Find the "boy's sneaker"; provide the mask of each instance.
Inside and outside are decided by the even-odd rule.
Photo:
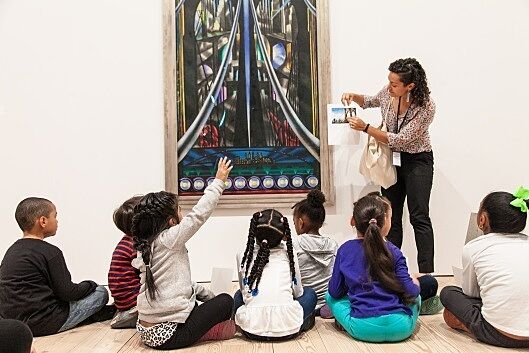
[[[112,329],[135,328],[138,317],[137,307],[136,306],[132,308],[124,311],[118,310],[115,315],[112,319],[110,325]]]
[[[420,313],[420,315],[431,315],[439,313],[444,307],[442,304],[438,295],[423,301],[421,304]]]
[[[96,313],[89,317],[92,321],[93,322],[99,322],[106,321],[112,319],[115,314],[117,310],[116,306],[113,304],[109,305],[106,305]]]
[[[118,309],[112,304],[110,305],[106,305],[100,309],[100,310],[89,317],[80,323],[78,326],[93,324],[93,323],[105,321],[112,319]]]

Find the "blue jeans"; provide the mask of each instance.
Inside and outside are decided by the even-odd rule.
[[[316,293],[313,288],[307,287],[303,287],[303,295],[295,299],[302,306],[303,310],[303,323],[301,327],[299,332],[303,332],[307,331],[312,328],[315,322],[315,316],[314,312],[317,302],[317,297]],[[259,340],[282,340],[292,338],[296,336],[297,334],[287,336],[283,337],[271,337],[271,338],[254,335],[243,331],[246,336],[252,339]],[[243,297],[240,290],[237,290],[234,296],[234,301],[233,314],[236,313],[238,308],[244,305]]]
[[[78,301],[72,302],[69,303],[69,315],[66,321],[60,329],[59,332],[61,332],[72,329],[85,320],[102,309],[108,302],[109,298],[108,292],[104,286],[98,286],[93,293]]]

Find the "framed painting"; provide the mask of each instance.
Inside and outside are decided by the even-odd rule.
[[[331,205],[334,199],[330,150],[327,141],[326,105],[330,95],[330,73],[327,0],[164,0],[163,10],[164,90],[166,190],[178,193],[182,204],[194,204],[214,177],[218,159],[225,155],[235,164],[220,203],[223,207],[288,207],[305,197],[306,193],[315,188],[322,189]]]

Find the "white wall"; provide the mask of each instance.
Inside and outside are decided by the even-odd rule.
[[[154,1],[122,1],[112,0],[92,1],[52,0],[46,1],[16,0],[0,2],[0,158],[2,165],[0,192],[0,221],[3,226],[0,254],[21,234],[14,220],[14,211],[18,202],[29,195],[47,197],[56,204],[59,216],[59,232],[51,241],[62,248],[73,276],[76,280],[91,278],[106,284],[106,273],[113,248],[120,237],[112,222],[112,212],[122,201],[134,194],[162,189],[163,183],[163,113],[162,80],[161,5]]]
[[[62,247],[74,279],[92,278],[104,284],[111,253],[120,236],[111,219],[112,210],[130,195],[163,189],[163,134],[161,1],[139,1],[95,0],[88,2],[69,0],[5,0],[0,3],[0,160],[2,164],[0,190],[0,224],[4,226],[0,255],[21,235],[13,216],[17,202],[30,195],[50,198],[58,206],[60,226],[57,236],[49,241]],[[463,1],[379,0],[363,1],[329,0],[331,24],[332,98],[337,102],[343,91],[373,94],[385,84],[388,64],[398,57],[416,57],[425,67],[433,97],[437,104],[437,114],[431,129],[435,158],[435,176],[431,205],[436,241],[436,268],[438,273],[450,273],[450,265],[459,263],[469,212],[475,210],[486,193],[493,190],[513,190],[520,184],[528,184],[529,167],[526,159],[528,122],[529,74],[526,66],[529,61],[529,3],[525,0],[481,0]],[[189,244],[193,275],[196,280],[209,280],[212,266],[234,266],[234,253],[244,246],[251,210],[218,210]],[[342,241],[352,235],[349,223],[352,202],[369,189],[356,170],[361,146],[335,149],[336,206],[329,209],[324,231]],[[410,259],[412,269],[416,269],[413,231],[407,225],[404,248]],[[359,115],[372,122],[379,121],[377,111],[359,111]]]

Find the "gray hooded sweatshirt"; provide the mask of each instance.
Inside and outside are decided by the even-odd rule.
[[[315,290],[318,298],[316,309],[321,308],[325,303],[325,294],[328,288],[328,283],[331,277],[338,245],[335,240],[325,236],[309,234],[303,234],[298,236],[293,236],[293,245],[298,257],[299,264],[302,281],[303,286],[311,287]]]

